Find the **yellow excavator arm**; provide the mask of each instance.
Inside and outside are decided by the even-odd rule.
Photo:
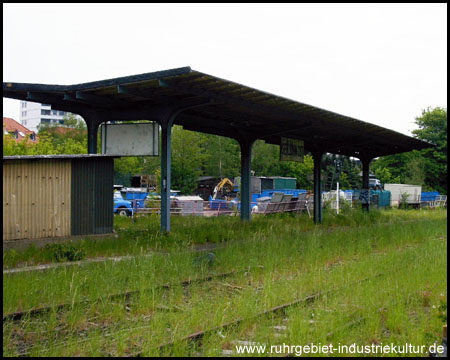
[[[216,199],[217,194],[221,191],[224,186],[226,186],[230,188],[230,191],[233,191],[234,187],[232,182],[230,179],[226,178],[224,178],[218,183],[214,189],[213,195],[213,199]]]

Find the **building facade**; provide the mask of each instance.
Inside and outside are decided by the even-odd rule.
[[[37,132],[39,125],[44,124],[63,124],[63,119],[66,113],[65,111],[55,110],[51,109],[51,105],[25,101],[20,101],[20,123],[32,131]],[[76,115],[77,118],[82,119],[80,116]]]
[[[37,142],[37,136],[35,132],[30,130],[13,119],[11,118],[3,117],[3,126],[4,132],[7,136],[9,134],[16,142],[20,142],[28,136],[29,136],[28,143],[33,143]]]

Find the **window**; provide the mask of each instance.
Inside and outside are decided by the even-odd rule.
[[[51,114],[53,115],[57,115],[58,112],[55,110],[51,110]]]
[[[41,109],[41,115],[50,115],[50,110],[45,110]]]
[[[35,139],[35,135],[33,132],[30,136],[30,139],[33,141],[35,141],[36,137]]]
[[[62,116],[64,116],[65,112],[63,111],[59,111],[59,115]]]
[[[22,122],[22,125],[26,125],[27,123],[26,119],[25,121],[24,119]]]
[[[41,123],[50,123],[50,119],[41,119]]]
[[[26,108],[27,107],[27,103],[26,102],[22,102],[21,105],[22,108]]]
[[[23,117],[27,116],[27,111],[22,111],[22,115]]]

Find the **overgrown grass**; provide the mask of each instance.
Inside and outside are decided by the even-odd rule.
[[[78,242],[65,242],[66,246],[71,247],[74,253],[82,254],[87,258],[127,255],[137,255],[157,251],[170,249],[185,248],[194,244],[217,243],[251,239],[255,236],[264,237],[269,234],[276,233],[305,232],[319,229],[325,229],[346,226],[366,226],[375,224],[388,223],[403,220],[412,221],[426,218],[433,219],[438,219],[446,216],[446,210],[429,211],[425,210],[373,210],[368,213],[357,209],[348,209],[337,216],[333,210],[326,210],[324,214],[324,223],[316,226],[306,214],[273,214],[269,216],[255,215],[251,222],[242,222],[239,217],[225,216],[207,218],[195,216],[184,217],[172,216],[172,231],[168,234],[160,234],[160,218],[157,214],[138,217],[135,222],[127,217],[116,216],[114,226],[116,234],[101,239],[93,238],[82,240]],[[9,250],[3,252],[3,268],[10,268],[18,266],[43,264],[55,261],[55,255],[50,251],[32,245],[25,250]]]
[[[154,348],[162,343],[239,318],[249,318],[261,311],[315,293],[335,288],[340,289],[311,304],[291,308],[287,313],[289,331],[284,338],[274,338],[270,325],[280,325],[282,318],[272,317],[249,320],[240,327],[206,337],[203,350],[205,355],[220,355],[221,348],[229,348],[231,341],[236,339],[269,343],[305,344],[311,342],[351,344],[355,343],[408,343],[429,345],[440,337],[443,322],[439,316],[441,300],[446,302],[447,286],[447,268],[446,212],[394,211],[368,214],[357,214],[361,218],[328,217],[326,226],[303,227],[302,220],[294,217],[255,218],[252,224],[240,224],[237,219],[215,219],[211,223],[218,227],[229,225],[234,234],[245,234],[243,238],[233,237],[227,246],[214,251],[215,261],[211,266],[194,261],[198,255],[187,252],[178,245],[167,246],[168,255],[137,256],[130,261],[94,263],[80,267],[57,268],[41,272],[9,274],[3,276],[3,314],[38,306],[72,301],[74,305],[71,311],[43,315],[37,319],[24,319],[21,323],[5,322],[3,329],[4,355],[14,355],[25,349],[30,355],[63,356],[75,355],[86,356],[125,355],[140,351],[145,355],[193,355],[190,345],[181,343],[161,353]],[[176,283],[183,279],[251,267],[251,271],[239,273],[230,278],[192,285],[187,288],[177,285],[168,290],[156,289],[157,284]],[[76,305],[77,300],[96,299],[108,294],[139,289],[150,289],[132,298],[129,306],[119,300],[113,302],[100,299],[90,304]],[[183,239],[197,233],[185,224],[186,235],[173,234]],[[235,221],[243,227],[255,226],[252,231],[240,233]],[[191,221],[192,226],[201,228],[202,222],[209,219],[195,219]],[[346,226],[328,231],[326,227],[338,223]],[[347,323],[363,318],[362,323],[346,328]],[[355,281],[377,275],[383,275],[359,284]],[[182,225],[183,217],[174,221],[174,230]],[[145,219],[135,225],[145,228]],[[333,330],[334,334],[329,340],[326,335]],[[141,254],[146,254],[146,248],[142,247]]]

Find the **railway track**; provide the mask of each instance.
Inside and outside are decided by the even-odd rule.
[[[379,273],[373,276],[358,280],[344,287],[333,288],[328,290],[315,293],[295,300],[291,302],[274,307],[247,318],[239,318],[216,327],[201,331],[196,332],[177,340],[171,341],[161,344],[154,349],[160,352],[168,350],[177,344],[185,342],[201,344],[202,339],[207,336],[227,330],[227,329],[239,327],[242,323],[251,321],[272,315],[285,315],[285,311],[290,308],[303,304],[310,304],[314,302],[318,299],[329,294],[337,292],[346,289],[351,286],[356,286],[364,282],[375,279],[386,274],[384,273]],[[282,324],[273,326],[276,335],[287,330],[286,325]],[[246,340],[234,340],[234,344],[249,345],[254,345],[254,342]],[[145,356],[145,353],[139,351],[128,355],[130,357],[136,357]],[[232,352],[226,351],[222,351],[222,356],[231,356],[236,355]],[[281,322],[286,321],[286,318],[282,318]]]
[[[121,256],[106,257],[94,258],[90,258],[83,260],[72,262],[54,263],[23,267],[9,268],[3,269],[3,274],[13,274],[25,272],[43,271],[57,268],[77,266],[93,263],[99,263],[109,261],[116,261],[114,262],[130,260],[136,257],[132,255],[125,255]],[[227,246],[227,242],[223,242],[219,243],[212,243],[204,248],[186,250],[185,253],[199,253],[208,251],[212,251],[223,248]],[[330,227],[325,229],[321,229],[322,232],[330,233],[331,232],[354,229],[354,226],[340,226],[338,227]],[[377,223],[371,224],[368,226],[394,225],[417,222],[414,220],[401,220],[403,221]],[[156,254],[161,255],[168,255],[168,253],[164,251],[152,251],[148,254],[144,256],[152,257]],[[231,243],[237,243],[244,242],[247,240],[232,240]],[[313,230],[308,230],[304,232],[315,231]],[[139,229],[134,231],[139,232]]]
[[[239,273],[247,272],[251,271],[251,267],[246,269],[211,275],[202,278],[188,279],[184,280],[176,284],[164,284],[141,290],[133,290],[109,295],[92,300],[83,300],[75,302],[69,302],[56,305],[34,308],[29,310],[10,313],[3,316],[3,322],[10,321],[18,321],[24,318],[30,318],[53,311],[59,312],[72,309],[76,305],[89,305],[101,300],[107,300],[111,301],[123,299],[127,301],[133,296],[141,293],[161,289],[165,289],[167,290],[177,285],[185,287],[195,283],[201,283],[224,278],[230,277]]]
[[[376,275],[356,281],[348,285],[311,294],[288,303],[269,309],[247,318],[239,318],[210,329],[193,333],[180,339],[163,343],[155,349],[160,352],[170,351],[170,348],[177,344],[185,342],[191,343],[201,347],[202,340],[205,336],[220,332],[231,328],[238,327],[245,322],[273,315],[279,316],[279,323],[273,326],[274,336],[280,336],[287,332],[289,326],[286,322],[285,311],[290,308],[303,304],[311,304],[322,297],[356,285],[384,275],[384,273],[378,273]],[[196,279],[188,279],[176,284],[164,284],[144,290],[132,291],[106,296],[101,298],[113,300],[118,299],[127,299],[143,291],[158,289],[169,289],[173,286],[181,285],[184,287],[194,283],[200,283],[233,276],[238,273],[252,270],[248,268],[247,269],[214,275]],[[55,306],[38,309],[32,309],[15,318],[13,313],[5,315],[4,318],[10,316],[10,320],[20,320],[27,316],[29,312],[33,312],[30,317],[47,312],[53,309],[60,311],[73,306],[73,303],[57,305],[62,307],[57,309]],[[253,341],[243,340],[234,340],[235,345],[254,345]],[[105,331],[102,337],[114,336],[115,332],[105,326]],[[349,323],[348,326],[357,326],[365,321],[362,319],[356,319]],[[146,354],[146,351],[139,350],[128,355],[131,356],[142,356]],[[231,351],[223,350],[222,356],[235,355]],[[91,301],[82,301],[75,304],[80,304],[98,301],[98,299]],[[29,355],[29,353],[20,351],[17,355]],[[128,329],[121,329],[120,332],[133,330],[133,328]],[[283,356],[292,356],[295,354],[283,354]],[[411,244],[404,247],[410,248]],[[231,287],[239,287],[232,284]],[[64,343],[57,346],[64,346]],[[330,332],[329,336],[334,335]]]

